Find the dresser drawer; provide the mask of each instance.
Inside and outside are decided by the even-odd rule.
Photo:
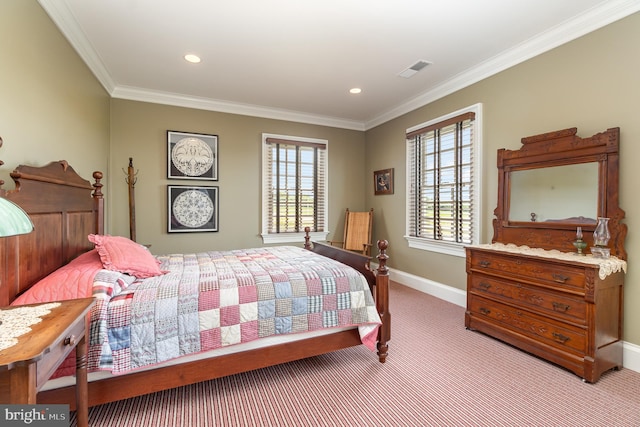
[[[534,281],[543,281],[555,286],[561,285],[563,289],[570,289],[584,294],[585,282],[585,273],[584,268],[574,267],[557,263],[547,262],[541,260],[519,256],[512,256],[493,253],[487,253],[480,251],[474,251],[471,260],[471,269],[501,276],[506,274],[523,280]]]
[[[552,317],[586,325],[586,303],[583,298],[549,291],[533,286],[480,274],[472,274],[470,278],[469,288],[472,293],[488,298],[500,300],[504,302],[530,309]]]
[[[493,323],[500,324],[505,328],[525,335],[537,341],[542,342],[564,351],[569,351],[578,355],[584,355],[586,351],[586,333],[584,329],[552,320],[525,310],[515,308],[490,300],[475,296],[471,298],[470,307],[471,315],[485,320],[489,320]]]

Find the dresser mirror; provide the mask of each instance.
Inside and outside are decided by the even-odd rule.
[[[595,223],[597,215],[598,189],[598,162],[590,162],[522,170],[512,170],[510,174],[510,203],[509,220],[519,222],[530,221],[534,222],[557,221],[565,221],[569,218],[583,222]]]
[[[621,222],[625,213],[618,205],[619,161],[619,128],[612,128],[588,138],[578,137],[576,127],[523,138],[520,150],[498,149],[498,205],[495,210],[493,242],[507,243],[572,252],[578,225],[582,228],[583,238],[590,248],[593,244],[592,236],[597,217],[608,217],[611,239],[609,243],[611,254],[626,260],[624,245],[627,228]]]

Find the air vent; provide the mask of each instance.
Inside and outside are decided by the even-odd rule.
[[[410,78],[411,77],[419,71],[431,64],[430,62],[424,60],[420,60],[415,63],[406,69],[399,73],[398,72],[398,76],[406,78]]]

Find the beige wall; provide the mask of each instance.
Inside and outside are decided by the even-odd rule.
[[[497,182],[496,153],[499,148],[519,149],[522,137],[576,126],[580,136],[588,136],[611,127],[621,127],[621,184],[620,205],[625,211],[629,232],[626,242],[630,266],[626,280],[625,293],[625,340],[640,345],[640,273],[636,267],[640,262],[640,241],[634,237],[640,226],[640,201],[636,196],[640,173],[636,164],[640,156],[640,124],[635,111],[640,94],[640,58],[638,47],[640,36],[640,14],[636,14],[512,68],[366,132],[367,148],[367,174],[379,168],[394,167],[396,174],[395,194],[390,196],[374,196],[368,192],[367,202],[378,211],[373,235],[390,239],[390,265],[400,270],[461,289],[466,288],[465,259],[408,248],[404,235],[405,228],[405,129],[428,120],[476,103],[483,103],[484,149],[483,153],[482,242],[489,242],[493,234],[491,223],[497,202]]]
[[[123,170],[128,166],[128,158],[132,157],[139,175],[135,188],[136,202],[136,231],[138,243],[150,244],[153,253],[187,252],[212,249],[225,249],[262,246],[260,217],[261,213],[261,133],[268,133],[325,139],[329,141],[329,231],[342,234],[343,213],[346,208],[364,209],[365,161],[365,148],[363,132],[185,108],[114,99],[111,108],[111,123],[112,143],[108,194],[112,200],[109,231],[113,234],[129,236],[127,195],[128,191]],[[167,180],[167,130],[212,134],[219,136],[219,181]],[[219,231],[202,233],[167,233],[167,189],[168,185],[213,185],[219,187]]]
[[[55,160],[67,160],[80,175],[89,179],[94,170],[106,170],[109,146],[109,97],[107,93],[35,0],[3,0],[0,4],[0,92],[0,133],[5,143],[0,150],[0,157],[6,164],[0,167],[0,179],[6,180],[5,189],[14,188],[8,173],[19,164],[43,165]]]
[[[8,174],[19,163],[37,165],[64,158],[83,176],[89,177],[94,169],[107,171],[108,232],[128,236],[127,188],[123,171],[132,156],[139,173],[136,187],[138,241],[152,245],[152,252],[187,251],[260,245],[260,134],[264,132],[321,138],[330,140],[330,230],[341,234],[344,208],[375,209],[374,239],[384,238],[390,240],[390,267],[461,289],[465,288],[464,259],[409,249],[403,236],[405,224],[405,128],[481,101],[484,107],[483,198],[482,242],[492,238],[491,218],[496,204],[496,150],[503,147],[517,150],[521,137],[574,126],[583,137],[616,125],[621,128],[621,207],[625,209],[629,231],[626,244],[630,266],[625,289],[625,340],[640,345],[640,289],[636,284],[640,278],[634,267],[640,260],[640,242],[633,237],[640,226],[640,205],[633,190],[640,177],[635,161],[640,157],[640,121],[635,118],[635,101],[640,98],[640,57],[636,41],[640,39],[640,14],[636,14],[364,133],[318,126],[122,100],[111,99],[35,0],[3,0],[0,4],[0,134],[5,140],[0,157],[6,164],[0,167],[0,178],[9,181]],[[220,138],[220,181],[213,183],[193,181],[220,187],[220,231],[216,233],[166,234],[166,184],[185,182],[166,179],[166,129],[218,134]],[[373,196],[372,171],[395,167],[395,195]]]

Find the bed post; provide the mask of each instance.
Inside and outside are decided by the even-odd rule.
[[[92,196],[94,200],[94,209],[96,213],[95,218],[96,222],[94,228],[96,234],[104,234],[104,200],[102,190],[103,184],[100,182],[103,177],[103,173],[99,171],[94,171],[93,176],[95,181],[92,185],[94,189]]]
[[[305,238],[304,248],[308,250],[311,250],[310,237],[310,226],[309,228],[308,226],[304,228],[305,234],[304,240]]]
[[[386,264],[389,257],[386,253],[388,246],[388,240],[378,240],[377,244],[379,252],[377,256],[378,264],[378,268],[374,271],[370,270],[369,263],[370,257],[354,252],[349,251],[323,243],[313,242],[313,246],[310,241],[310,228],[305,226],[305,241],[304,248],[324,256],[337,260],[354,268],[364,275],[368,283],[375,300],[376,308],[382,323],[378,331],[377,354],[381,363],[385,363],[388,353],[388,342],[391,338],[391,316],[389,310],[389,270]]]
[[[0,306],[4,306],[9,305],[11,296],[9,295],[8,278],[7,270],[8,260],[7,256],[8,252],[7,243],[7,238],[0,238]],[[4,181],[0,179],[0,196],[4,197],[5,191],[2,187]],[[2,147],[3,143],[2,137],[0,137],[0,147]],[[4,165],[4,161],[0,160],[0,166]]]
[[[386,251],[388,244],[388,240],[378,240],[377,245],[380,253],[377,255],[378,263],[378,267],[376,271],[376,287],[375,291],[376,307],[382,322],[378,332],[378,342],[377,346],[379,359],[380,363],[384,363],[388,354],[388,342],[391,338],[391,315],[389,311],[389,270],[386,264],[388,257]]]

